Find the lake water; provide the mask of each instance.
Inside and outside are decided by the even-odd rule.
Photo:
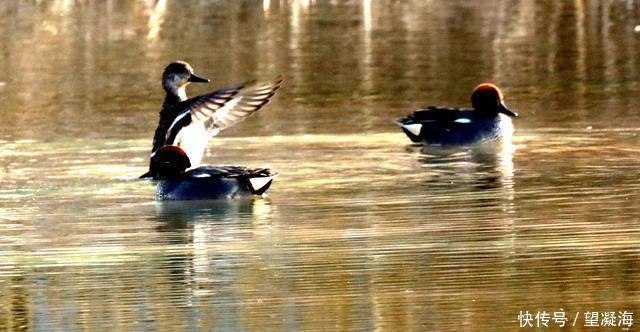
[[[522,314],[547,313],[567,316],[565,328],[552,319],[542,330],[595,331],[585,313],[600,312],[597,322],[604,331],[635,330],[620,324],[623,311],[640,316],[640,101],[640,1],[501,1],[372,1],[133,1],[8,1],[0,2],[0,226],[0,330],[20,331],[141,330],[188,331],[517,331],[527,321]],[[212,202],[154,202],[154,184],[136,179],[144,171],[163,96],[159,81],[163,66],[175,59],[186,60],[213,83],[189,87],[191,95],[248,80],[284,76],[285,85],[265,110],[212,140],[204,162],[223,165],[269,166],[280,174],[265,198]],[[472,87],[486,80],[502,87],[508,105],[520,114],[512,142],[496,146],[443,152],[414,147],[391,121],[425,105],[467,106]],[[604,312],[615,312],[615,327],[604,327]]]

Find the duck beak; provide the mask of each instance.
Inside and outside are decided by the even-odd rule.
[[[210,80],[205,78],[200,77],[192,73],[188,80],[190,82],[196,82],[205,83],[210,82]]]
[[[518,117],[518,115],[517,113],[510,110],[504,103],[500,103],[498,107],[498,112],[505,114],[512,117]]]

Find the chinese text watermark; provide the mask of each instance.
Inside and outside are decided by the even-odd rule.
[[[628,328],[633,326],[633,312],[627,311],[589,311],[579,312],[569,314],[564,311],[558,311],[552,312],[542,311],[532,312],[528,311],[520,311],[517,316],[518,321],[521,328],[530,327],[535,328],[575,326],[594,327],[623,327]]]

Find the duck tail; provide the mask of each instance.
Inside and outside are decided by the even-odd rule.
[[[253,194],[257,195],[261,195],[267,191],[278,174],[274,173],[267,169],[261,169],[247,177],[247,187]]]
[[[407,121],[407,118],[400,118],[395,120],[394,119],[394,123],[399,126],[408,137],[414,142],[420,142],[421,140],[420,136],[422,128],[422,124],[418,123],[412,122]]]

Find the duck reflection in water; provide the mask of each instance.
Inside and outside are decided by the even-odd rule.
[[[264,199],[237,199],[235,200],[226,200],[160,201],[156,202],[156,219],[158,223],[156,229],[166,241],[170,245],[182,247],[186,246],[193,247],[193,251],[186,253],[169,257],[172,274],[178,278],[184,278],[185,270],[192,270],[192,268],[185,269],[185,265],[192,265],[194,258],[203,253],[197,248],[206,248],[206,244],[218,241],[233,239],[236,234],[241,234],[240,230],[247,228],[251,229],[253,221],[259,222],[267,219],[270,212],[270,206],[268,201]]]
[[[240,220],[264,221],[270,213],[271,209],[270,201],[266,198],[254,198],[249,197],[245,198],[232,200],[202,200],[180,201],[156,201],[156,220],[163,224],[157,230],[164,230],[185,229],[192,226],[189,224],[195,222],[228,223],[236,223]]]
[[[418,159],[426,170],[426,185],[432,188],[449,189],[453,188],[466,191],[501,190],[507,194],[507,198],[513,199],[513,177],[514,173],[513,160],[514,146],[510,140],[487,143],[469,146],[444,149],[440,147],[420,146],[410,146],[409,150],[420,152]]]
[[[253,269],[257,265],[252,249],[261,239],[260,235],[270,228],[271,206],[267,199],[247,199],[208,201],[164,201],[156,202],[157,231],[162,240],[166,242],[165,248],[172,248],[162,255],[164,270],[168,275],[172,289],[171,293],[175,301],[186,304],[187,313],[183,316],[191,326],[208,326],[221,327],[225,330],[245,330],[242,317],[244,306],[239,304],[243,302],[244,289],[237,284],[248,274],[257,273]],[[205,309],[217,314],[203,317],[199,314]]]

